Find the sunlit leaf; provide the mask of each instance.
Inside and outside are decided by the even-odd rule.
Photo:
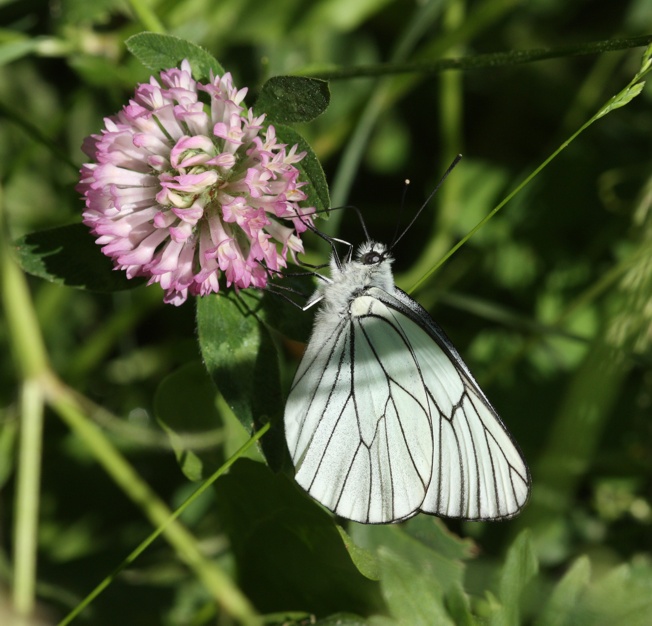
[[[259,425],[271,419],[273,427],[261,442],[268,461],[275,467],[280,467],[283,463],[285,448],[280,420],[283,408],[278,355],[270,334],[258,315],[257,308],[250,307],[234,293],[211,295],[197,300],[197,320],[198,338],[204,363],[215,384],[233,412],[241,423],[251,433]]]

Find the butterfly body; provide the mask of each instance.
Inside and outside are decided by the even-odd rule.
[[[514,442],[450,341],[422,307],[394,285],[389,254],[385,245],[370,241],[360,247],[354,259],[341,264],[335,256],[331,262],[331,278],[320,287],[309,303],[320,302],[312,335],[289,394],[285,412],[286,441],[295,466],[297,482],[317,500],[342,517],[365,523],[387,523],[406,519],[419,512],[470,519],[500,519],[516,514],[528,498],[530,474]]]

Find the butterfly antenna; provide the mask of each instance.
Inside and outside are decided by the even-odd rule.
[[[409,179],[405,179],[403,191],[400,202],[398,215],[396,221],[395,230],[391,240],[392,242],[396,242],[398,236],[400,223],[401,221],[401,216],[403,213],[406,201],[407,192],[411,182]],[[394,244],[392,243],[390,250]]]
[[[306,229],[312,232],[326,242],[331,248],[333,258],[340,270],[342,267],[342,262],[338,253],[335,243],[342,243],[350,247],[352,247],[350,243],[334,237],[330,236],[316,228],[312,223],[305,221],[301,215],[297,213],[297,216],[302,223],[306,226]],[[322,212],[328,212],[348,207],[338,207],[329,209],[321,211],[316,211],[310,215]],[[315,269],[319,269],[325,266],[315,266]]]
[[[400,235],[394,239],[392,244],[390,247],[391,251],[405,235],[417,220],[421,213],[430,202],[452,170],[454,169],[463,156],[459,153],[453,160],[443,175],[438,183],[425,201],[416,213],[410,222]]]

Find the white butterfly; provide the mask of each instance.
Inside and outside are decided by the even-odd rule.
[[[349,256],[343,263],[333,253],[330,279],[325,279],[307,306],[321,302],[307,349],[296,374],[285,408],[285,435],[299,484],[314,498],[339,516],[364,523],[386,523],[404,520],[419,512],[474,520],[505,519],[518,513],[529,497],[530,474],[519,449],[452,344],[424,308],[395,286],[391,269],[392,259],[385,245],[369,241],[360,247],[354,261]]]

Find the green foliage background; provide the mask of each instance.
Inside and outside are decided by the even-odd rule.
[[[570,46],[652,33],[652,8],[647,0],[613,3],[552,0],[440,0],[315,0],[135,2],[66,0],[50,4],[25,0],[0,3],[0,134],[2,302],[0,341],[0,623],[10,623],[20,614],[54,624],[76,609],[79,624],[339,623],[344,624],[649,624],[652,619],[652,373],[652,220],[651,212],[652,94],[648,85],[602,107],[625,88],[640,70],[643,47],[524,63],[515,51]],[[176,308],[162,304],[160,290],[129,283],[113,272],[79,226],[82,204],[74,190],[83,139],[126,102],[137,83],[147,80],[163,54],[131,56],[124,42],[145,30],[173,35],[205,48],[204,70],[218,60],[239,85],[251,88],[246,103],[269,111],[299,83],[273,76],[329,77],[330,105],[316,120],[295,123],[314,102],[327,102],[327,89],[296,87],[296,103],[275,118],[303,136],[323,165],[333,206],[359,206],[374,238],[390,241],[398,224],[407,224],[457,152],[466,156],[396,249],[397,282],[430,310],[452,339],[524,451],[534,475],[532,499],[521,517],[502,523],[463,523],[420,516],[397,526],[340,525],[295,486],[282,450],[282,403],[310,327],[310,316],[264,294],[208,298]],[[604,112],[431,276],[419,280],[518,185],[600,110]],[[355,211],[339,211],[320,227],[353,243],[363,239]],[[493,65],[437,73],[441,57],[468,57],[510,51]],[[306,261],[323,263],[329,251],[308,235]],[[233,456],[249,437],[248,427],[262,433],[261,446]],[[201,485],[202,491],[165,530],[162,524]],[[82,611],[81,601],[104,580],[105,587]],[[393,74],[399,63],[422,64],[414,71]],[[205,482],[228,460],[233,463],[214,483]],[[28,274],[26,292],[14,259]],[[385,78],[364,77],[366,65]],[[314,163],[308,174],[316,181],[322,173]],[[412,182],[402,204],[404,178]],[[328,205],[324,188],[315,202]]]

